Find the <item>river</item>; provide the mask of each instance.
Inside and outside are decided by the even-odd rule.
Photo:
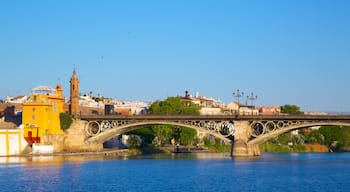
[[[47,156],[24,158],[15,157],[11,158],[0,157],[0,191],[111,191],[139,191],[146,192],[165,191],[169,192],[174,191],[192,192],[199,191],[205,192],[210,191],[222,192],[227,191],[264,191],[268,192],[281,191],[350,191],[350,153],[264,153],[260,156],[252,158],[232,158],[225,154],[190,154],[156,155],[129,157],[101,156]]]

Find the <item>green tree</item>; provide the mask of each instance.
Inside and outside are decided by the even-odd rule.
[[[195,139],[197,134],[196,130],[188,128],[183,128],[180,133],[180,143],[183,145],[187,146],[192,144],[192,143]]]
[[[71,116],[69,114],[65,113],[60,113],[59,117],[60,119],[60,126],[63,131],[67,130],[71,125],[73,121]]]
[[[152,142],[154,138],[154,134],[151,128],[152,127],[145,127],[141,128],[131,131],[125,134],[132,135],[139,135],[142,139],[142,144],[147,144],[152,143]]]
[[[349,151],[350,143],[350,127],[344,127],[342,128],[343,130],[343,136],[341,140],[340,141],[343,145],[345,149],[343,150]]]
[[[325,143],[325,139],[324,135],[321,134],[319,130],[314,130],[312,131],[311,132],[311,133],[307,135],[305,135],[306,139],[308,142],[313,144],[316,143],[323,144]]]
[[[180,97],[169,97],[163,101],[156,101],[151,104],[150,109],[151,114],[156,115],[195,115],[199,114],[200,106],[197,105],[191,102],[183,102]],[[152,126],[152,130],[155,135],[155,139],[154,143],[158,146],[164,145],[165,143],[169,143],[172,138],[176,139],[179,142],[184,145],[191,145],[194,140],[197,133],[196,131],[189,128],[181,127],[176,127],[168,125],[159,125],[155,126]]]
[[[337,126],[322,126],[319,130],[319,132],[323,135],[325,140],[324,139],[325,144],[331,147],[335,147],[338,148],[340,143],[338,142],[342,140],[343,136],[343,131],[341,127]],[[332,146],[335,144],[333,143],[338,143],[337,146]]]
[[[127,141],[129,146],[129,149],[134,149],[140,147],[142,143],[142,139],[137,135],[129,135],[129,137]]]
[[[151,104],[150,109],[151,114],[158,115],[180,115],[178,114],[185,115],[194,115],[199,114],[200,106],[197,105],[191,102],[183,102],[180,97],[168,97],[166,100],[162,101],[156,101]]]
[[[281,106],[281,112],[283,113],[292,114],[299,115],[297,114],[301,114],[304,112],[300,111],[300,107],[299,107],[295,105],[285,104],[287,105]]]
[[[168,125],[153,125],[155,126],[151,126],[151,128],[155,136],[154,141],[153,143],[158,147],[162,146],[167,143],[170,143],[170,141],[173,137],[173,130],[172,126]]]

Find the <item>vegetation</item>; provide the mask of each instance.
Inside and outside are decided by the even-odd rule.
[[[158,147],[167,144],[171,143],[171,140],[175,140],[176,143],[187,146],[193,144],[196,139],[197,132],[192,129],[184,127],[176,127],[169,125],[156,125],[151,127],[152,130],[155,136],[153,144]],[[195,115],[199,114],[200,107],[191,102],[183,102],[180,97],[169,97],[163,101],[157,101],[151,104],[150,109],[151,114],[156,115]]]
[[[299,107],[295,105],[285,104],[287,105],[281,106],[281,112],[284,113],[288,114],[292,114],[296,115],[301,114],[304,112],[300,111],[300,107]]]
[[[128,133],[129,134],[139,135],[143,141],[142,148],[149,150],[150,147],[156,149],[150,150],[154,152],[158,148],[163,147],[167,145],[177,143],[185,146],[189,146],[198,143],[197,132],[193,129],[182,127],[167,125],[155,125],[146,127],[135,130]],[[183,102],[180,97],[170,97],[163,101],[157,101],[151,104],[150,109],[151,114],[156,115],[192,115],[199,114],[200,107],[191,103]]]
[[[189,146],[187,145],[195,144],[195,139],[197,135],[197,131],[193,129],[185,128],[183,128],[180,132],[180,136],[179,141],[182,145]]]
[[[231,143],[230,145],[226,145],[222,144],[220,139],[210,137],[206,137],[202,140],[204,140],[204,145],[212,152],[230,152],[231,150]]]
[[[144,142],[142,148],[152,152],[156,151],[161,147],[166,146],[170,144],[179,144],[185,146],[197,146],[201,141],[197,136],[197,131],[193,129],[189,128],[176,126],[166,125],[154,125],[152,126],[146,127],[129,132],[129,134],[134,134],[140,136]],[[157,101],[151,104],[150,109],[151,114],[156,115],[195,115],[199,114],[200,107],[196,105],[191,102],[183,102],[180,97],[170,97],[163,101]],[[204,138],[205,146],[214,152],[226,152],[231,150],[231,145],[222,145],[221,140],[212,137]],[[154,150],[149,150],[151,146]]]
[[[60,119],[60,126],[63,131],[68,130],[71,125],[73,121],[71,116],[69,114],[65,113],[60,113],[59,117]]]
[[[283,134],[276,138],[268,142],[261,145],[260,149],[265,152],[293,152],[320,151],[315,148],[326,148],[332,151],[350,151],[350,127],[330,126],[321,126],[320,128],[315,130],[309,129],[300,130],[298,135],[294,135],[290,133]]]
[[[138,129],[128,132],[128,134],[138,135],[142,138],[143,142],[142,145],[146,145],[150,143],[154,140],[154,136],[155,137],[153,132],[151,128],[149,127],[144,127],[146,128],[142,128]]]
[[[155,126],[151,126],[151,130],[152,130],[155,136],[155,137],[152,143],[157,147],[160,147],[170,143],[172,138],[173,138],[173,134],[174,134],[172,126],[168,125],[153,125]]]
[[[142,140],[139,136],[135,135],[130,135],[127,142],[128,142],[129,146],[129,149],[135,149],[141,146],[142,142]]]
[[[158,115],[180,115],[178,114],[185,115],[195,115],[199,114],[200,107],[191,102],[183,102],[180,97],[168,97],[166,100],[162,101],[156,101],[151,104],[150,108],[151,114]]]

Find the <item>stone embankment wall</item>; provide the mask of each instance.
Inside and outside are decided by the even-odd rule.
[[[86,136],[85,128],[88,122],[79,120],[74,120],[73,123],[69,129],[65,132],[64,137],[64,145],[63,150],[67,152],[83,152],[87,151],[91,152],[98,151],[102,151],[103,149],[103,144],[87,143],[85,142]]]
[[[234,121],[235,129],[235,139],[231,156],[259,156],[260,154],[260,150],[258,145],[248,145],[247,143],[251,135],[251,130],[250,125],[248,121],[236,121],[235,123]]]
[[[68,130],[66,130],[64,134],[44,134],[43,137],[43,144],[53,145],[54,147],[54,151],[55,153],[62,152],[95,152],[102,151],[103,149],[103,144],[97,144],[85,143],[86,135],[85,131],[85,127],[88,123],[85,121],[78,120],[74,120],[72,124]]]

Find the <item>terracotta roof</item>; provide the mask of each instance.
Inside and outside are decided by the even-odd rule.
[[[0,129],[15,129],[16,128],[16,124],[11,122],[0,122]]]
[[[8,107],[15,106],[15,109],[18,111],[22,111],[22,104],[14,103],[3,103],[1,104],[0,105],[0,112],[2,112]]]

